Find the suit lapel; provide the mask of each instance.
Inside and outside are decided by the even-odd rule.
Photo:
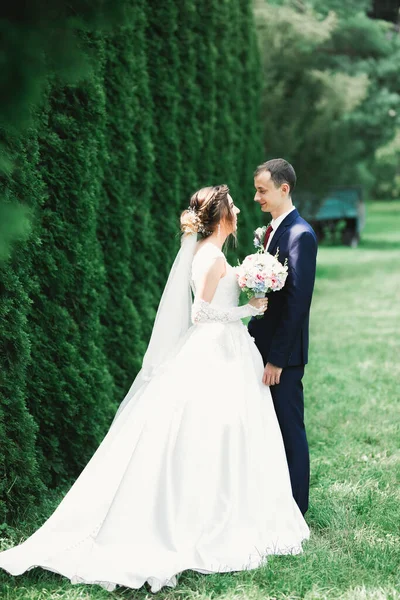
[[[279,239],[286,230],[299,215],[297,208],[289,213],[276,230],[271,241],[271,243],[268,249],[268,253],[275,255],[278,245]]]

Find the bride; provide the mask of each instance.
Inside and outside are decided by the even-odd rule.
[[[239,290],[234,272],[220,249],[228,236],[235,233],[238,210],[225,185],[200,189],[191,199],[189,208],[181,216],[183,240],[163,294],[142,369],[121,405],[105,438],[79,477],[49,519],[23,543],[0,553],[0,567],[16,576],[36,566],[67,576],[74,583],[98,584],[111,592],[117,585],[139,588],[147,581],[153,593],[165,586],[175,587],[178,573],[188,569],[204,573],[253,569],[263,564],[269,554],[293,554],[301,552],[301,542],[309,537],[309,530],[293,498],[284,448],[269,388],[262,384],[263,364],[260,354],[240,318],[263,313],[267,306],[267,299],[254,299],[244,306],[238,306]]]

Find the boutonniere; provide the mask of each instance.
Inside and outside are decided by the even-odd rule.
[[[258,249],[263,248],[263,243],[267,227],[267,226],[257,228],[254,232],[254,238],[253,242],[255,247]]]
[[[272,221],[270,221],[270,223],[266,226],[261,227],[257,228],[254,232],[254,237],[253,241],[254,245],[258,250],[259,251],[264,251],[264,241],[266,232],[268,227],[271,225]]]

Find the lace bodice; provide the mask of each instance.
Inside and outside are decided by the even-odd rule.
[[[226,265],[226,275],[219,281],[217,289],[210,305],[220,308],[229,308],[238,306],[240,291],[234,270],[227,262]],[[192,264],[192,279],[191,283],[194,294],[196,293],[196,286],[209,268],[212,261],[219,257],[226,257],[214,244],[206,242],[197,252],[194,257]]]

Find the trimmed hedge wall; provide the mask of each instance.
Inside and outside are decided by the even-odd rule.
[[[191,194],[200,186],[227,182],[241,210],[239,239],[241,255],[251,249],[252,230],[261,220],[253,202],[252,175],[255,166],[263,159],[259,115],[260,70],[250,0],[182,0],[178,7],[173,0],[125,1],[124,25],[82,34],[81,39],[91,70],[84,80],[73,86],[49,76],[45,97],[24,137],[9,134],[4,141],[17,166],[2,178],[2,198],[13,197],[30,207],[32,223],[29,241],[16,243],[11,258],[0,264],[0,366],[2,375],[0,393],[0,518],[10,521],[22,506],[26,509],[50,487],[66,484],[79,473],[106,432],[115,411],[139,369],[166,276],[179,245],[179,213],[187,206]]]

